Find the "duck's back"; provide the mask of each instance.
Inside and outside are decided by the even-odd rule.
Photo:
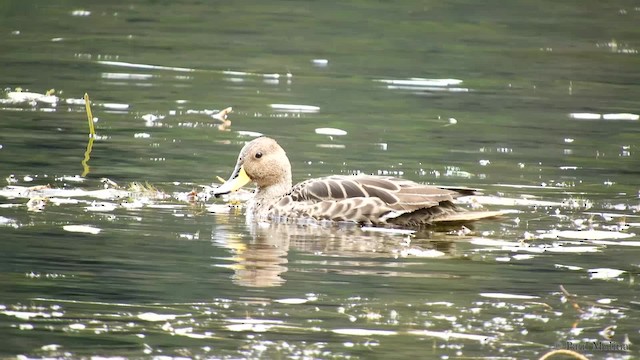
[[[412,226],[426,225],[447,221],[464,222],[497,215],[493,212],[470,212],[456,206],[453,202],[456,197],[474,194],[474,190],[465,188],[447,188],[420,184],[412,181],[390,177],[355,175],[353,176],[333,176],[308,180],[294,186],[290,192],[271,207],[269,215],[280,218],[299,217],[308,217],[320,220],[343,221],[351,221],[364,224]]]

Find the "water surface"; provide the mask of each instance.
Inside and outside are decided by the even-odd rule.
[[[305,358],[537,358],[547,352],[572,346],[588,357],[622,359],[637,356],[640,342],[638,285],[639,231],[638,83],[639,9],[633,1],[559,3],[550,1],[484,2],[455,1],[357,2],[111,2],[96,5],[76,1],[42,2],[5,1],[0,7],[0,83],[5,90],[0,108],[0,175],[8,180],[0,191],[0,355],[8,357],[163,356],[250,358],[298,357]],[[421,230],[411,235],[348,227],[246,224],[241,204],[230,208],[222,200],[190,198],[189,194],[229,176],[241,145],[252,138],[246,131],[271,135],[283,145],[292,161],[294,181],[332,174],[368,173],[397,176],[420,182],[481,188],[485,196],[470,200],[472,207],[514,210],[501,220],[480,222],[471,229]],[[88,129],[82,97],[86,91],[91,97],[97,135],[84,168]],[[53,88],[58,102],[16,100],[15,88],[43,94]],[[233,106],[227,127],[210,115]],[[346,130],[344,136],[317,135],[316,128]],[[593,347],[593,343],[623,347],[630,351],[607,351]]]

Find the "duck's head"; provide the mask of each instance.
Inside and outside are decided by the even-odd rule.
[[[288,158],[285,152],[279,144],[273,139],[266,137],[259,137],[246,144],[242,149],[238,157],[236,165],[229,179],[222,185],[214,190],[213,194],[217,197],[232,192],[236,191],[249,182],[254,182],[257,186],[259,191],[274,186],[286,188],[287,192],[291,185],[291,166]]]

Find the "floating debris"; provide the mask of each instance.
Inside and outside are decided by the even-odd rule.
[[[164,118],[164,116],[161,116],[153,114],[144,114],[146,115],[142,115],[141,118],[143,120],[148,124],[153,123]]]
[[[74,323],[69,325],[68,328],[72,330],[84,330],[86,327],[86,325],[78,323]]]
[[[604,120],[627,120],[634,121],[640,119],[640,115],[631,113],[612,113],[608,114],[603,114],[603,116],[602,116]]]
[[[79,175],[67,176],[69,175],[65,175],[55,179],[58,181],[63,181],[79,183],[83,182],[87,179]]]
[[[495,247],[503,251],[517,252],[536,253],[538,254],[546,252],[555,253],[583,253],[598,252],[602,250],[596,246],[565,246],[559,243],[549,244],[531,245],[527,243],[501,240],[497,240],[485,238],[475,238],[470,241],[471,244],[475,245]]]
[[[570,113],[568,117],[579,120],[598,120],[602,119],[607,120],[614,120],[635,121],[640,119],[640,115],[632,113],[609,113],[605,114],[593,113]]]
[[[124,73],[117,73],[105,72],[101,74],[101,77],[105,79],[118,80],[130,80],[143,81],[152,79],[155,76],[151,74],[146,74]]]
[[[151,312],[147,312],[143,313],[137,315],[138,318],[145,321],[156,322],[162,321],[175,320],[176,319],[176,315],[170,314],[159,314]]]
[[[536,299],[540,298],[538,296],[526,295],[515,294],[503,293],[480,293],[479,295],[483,297],[489,298],[506,299],[512,299],[527,300]]]
[[[576,231],[568,230],[563,231],[552,231],[548,233],[543,236],[545,238],[556,238],[560,237],[569,239],[588,240],[617,239],[623,239],[635,236],[635,234],[610,231],[594,230],[580,230]]]
[[[207,207],[207,211],[211,213],[215,213],[219,214],[224,213],[228,213],[231,211],[231,207],[225,204],[212,204],[208,206]]]
[[[278,111],[292,112],[309,113],[314,113],[319,112],[320,108],[321,107],[309,105],[284,104],[283,104],[270,104],[271,108]]]
[[[387,84],[387,89],[398,90],[406,90],[418,92],[425,92],[423,91],[432,92],[442,91],[455,92],[469,92],[469,88],[456,87],[464,81],[457,79],[440,79],[418,78],[414,77],[407,79],[379,79],[375,81]]]
[[[49,200],[45,197],[43,197],[37,196],[32,198],[26,203],[28,211],[36,212],[40,212],[43,211],[48,201]]]
[[[71,12],[71,13],[72,16],[76,16],[85,17],[90,15],[91,13],[92,12],[87,10],[81,9],[77,10],[75,10]]]
[[[312,64],[318,67],[325,67],[328,65],[329,61],[328,59],[312,59]]]
[[[104,103],[99,105],[106,109],[115,110],[126,110],[130,107],[129,106],[128,104],[116,103]]]
[[[231,324],[226,326],[227,330],[231,331],[240,332],[244,331],[257,332],[265,332],[271,329],[275,325],[261,324],[253,324],[249,323],[247,324]]]
[[[609,268],[595,268],[593,269],[588,269],[587,272],[589,273],[590,279],[617,279],[621,275],[627,271]]]
[[[227,325],[226,328],[231,331],[244,331],[263,332],[267,331],[273,327],[280,325],[280,326],[284,325],[284,322],[280,320],[258,319],[252,319],[248,318],[246,319],[228,319],[226,320],[232,324]]]
[[[617,300],[618,299],[605,298],[600,299],[596,300],[597,303],[608,305]]]
[[[85,233],[92,234],[99,234],[101,231],[101,229],[88,225],[65,225],[64,227],[63,225],[63,230],[71,232]]]
[[[234,71],[226,70],[221,72],[226,75],[239,76],[244,76],[255,75],[254,73],[239,71]]]
[[[255,137],[259,137],[264,135],[263,134],[258,132],[248,131],[244,131],[240,130],[236,132],[238,133],[237,134],[241,136]]]
[[[438,338],[448,341],[452,339],[463,339],[477,341],[483,344],[488,343],[495,339],[490,336],[484,335],[468,334],[460,333],[449,331],[441,331],[419,330],[411,330],[406,333],[413,335],[422,336],[426,336]]]
[[[186,205],[182,204],[149,204],[148,206],[149,208],[162,209],[180,209],[185,208]]]
[[[640,241],[615,241],[597,240],[593,240],[592,243],[600,245],[615,246],[625,246],[640,247]]]
[[[374,143],[375,146],[379,148],[383,151],[387,151],[388,149],[388,144],[386,143]]]
[[[418,86],[424,86],[429,87],[433,86],[444,87],[461,84],[464,80],[456,79],[446,79],[424,78],[414,78],[416,77],[402,80],[392,79],[381,79],[375,81],[382,82],[388,84],[395,85]]]
[[[299,304],[303,304],[308,302],[310,300],[303,298],[286,298],[282,299],[277,299],[273,301],[277,303],[288,304],[292,304],[290,305]]]
[[[18,228],[19,226],[17,221],[13,219],[1,216],[0,217],[0,226],[7,226],[9,227]]]
[[[458,201],[461,203],[469,204],[476,203],[486,205],[513,206],[541,206],[550,207],[555,206],[559,207],[564,205],[563,203],[557,202],[538,200],[530,198],[512,198],[491,196],[477,195],[459,198]]]
[[[49,344],[47,345],[43,345],[41,348],[41,350],[46,351],[56,351],[62,347],[61,345],[57,344]]]
[[[512,258],[515,260],[527,260],[535,258],[536,256],[529,254],[517,254],[512,256]]]
[[[345,145],[341,144],[316,144],[316,147],[323,148],[329,148],[340,149],[344,149],[345,147]]]
[[[334,136],[342,136],[347,135],[347,132],[343,130],[335,128],[316,128],[315,131],[316,134]]]
[[[601,114],[593,113],[570,113],[569,116],[571,118],[581,120],[598,120],[602,118]]]
[[[92,202],[88,207],[84,207],[86,211],[95,212],[109,212],[113,211],[117,208],[117,204],[106,202]]]
[[[415,233],[415,230],[390,228],[378,227],[364,226],[360,228],[362,231],[371,232],[385,233],[389,234],[406,235],[410,235]]]
[[[167,70],[181,72],[191,72],[195,70],[191,68],[174,67],[170,67],[157,65],[144,64],[138,63],[132,63],[116,61],[97,61],[97,63],[110,66],[126,67],[135,68],[148,69],[163,70]]]
[[[412,257],[429,258],[433,258],[445,256],[444,252],[432,249],[427,249],[427,250],[416,248],[410,248],[408,249],[404,249],[400,251],[400,256],[405,257],[411,256]]]
[[[561,269],[565,269],[575,271],[582,270],[583,268],[578,266],[566,265],[558,264],[554,264],[555,267]]]
[[[374,336],[378,335],[385,336],[396,335],[399,333],[395,331],[383,330],[360,329],[354,328],[345,328],[343,329],[333,329],[332,332],[338,334],[342,335],[365,336]]]
[[[82,98],[67,98],[66,100],[65,98],[65,103],[69,105],[85,105],[85,100]]]
[[[231,122],[228,119],[228,114],[229,114],[233,111],[233,107],[228,107],[224,109],[215,114],[211,115],[211,117],[224,123],[225,124],[229,124],[230,126]]]
[[[81,202],[79,200],[67,198],[49,198],[49,202],[55,205],[73,205],[78,204]]]
[[[543,248],[544,251],[554,253],[587,253],[598,252],[602,251],[602,247],[590,246],[563,246],[560,244],[553,244],[553,246]]]
[[[33,92],[23,91],[19,88],[14,91],[9,92],[5,95],[8,96],[1,102],[11,104],[29,104],[34,107],[38,103],[42,103],[50,105],[55,106],[59,100],[59,98],[52,94],[56,91],[52,89],[48,91],[44,94]]]

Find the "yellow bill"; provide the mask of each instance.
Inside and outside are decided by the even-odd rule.
[[[236,191],[251,181],[244,169],[240,164],[234,170],[229,179],[223,184],[214,190],[213,193],[214,196],[218,197],[225,194]]]

